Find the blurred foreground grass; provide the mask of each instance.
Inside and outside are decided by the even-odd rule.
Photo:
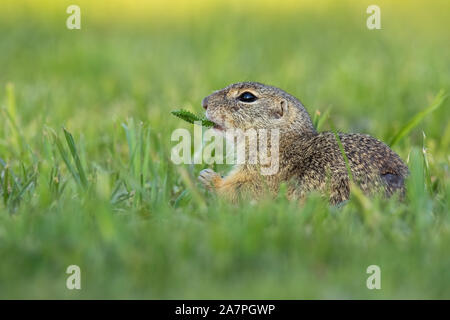
[[[174,166],[170,161],[170,132],[179,127],[193,128],[170,115],[170,111],[182,107],[200,113],[202,97],[232,82],[254,80],[279,86],[301,99],[312,115],[317,111],[328,112],[338,130],[368,133],[388,143],[412,117],[429,105],[440,90],[450,91],[449,3],[445,1],[418,1],[378,2],[382,12],[382,30],[369,31],[366,27],[368,1],[313,1],[263,2],[151,1],[80,1],[83,29],[75,31],[65,29],[67,1],[6,1],[0,8],[0,251],[0,298],[450,298],[450,232],[448,176],[450,134],[448,101],[413,127],[394,147],[411,168],[407,202],[369,200],[356,193],[344,208],[333,208],[313,194],[303,206],[279,198],[257,204],[228,205],[203,193],[195,184],[195,177],[204,166]],[[66,268],[73,263],[82,267],[82,291],[66,290]],[[366,289],[366,266],[378,264],[382,271],[382,291]]]

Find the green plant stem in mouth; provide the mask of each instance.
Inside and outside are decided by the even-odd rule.
[[[201,122],[202,126],[207,127],[215,127],[218,125],[213,122],[207,119],[203,116],[201,117],[196,115],[191,112],[186,110],[181,109],[179,110],[175,110],[171,112],[172,114],[181,119],[190,123],[194,124],[194,122]]]

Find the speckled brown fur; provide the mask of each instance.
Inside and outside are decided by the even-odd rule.
[[[223,130],[230,129],[269,129],[276,128],[280,130],[280,160],[278,174],[261,177],[258,165],[238,165],[224,178],[210,169],[203,170],[198,178],[204,185],[235,202],[241,194],[248,194],[255,199],[261,196],[267,188],[273,195],[278,192],[280,184],[285,181],[288,185],[288,195],[293,199],[303,199],[308,192],[315,190],[327,195],[332,204],[337,204],[349,199],[350,181],[344,159],[334,134],[330,132],[317,133],[313,126],[309,115],[301,102],[281,89],[253,82],[245,82],[233,84],[206,97],[202,103],[206,110],[206,116]],[[408,169],[399,156],[386,145],[372,137],[362,134],[346,134],[340,133],[339,136],[348,159],[354,181],[368,196],[380,190],[390,197],[394,192],[404,193],[404,181],[408,173]],[[244,92],[249,92],[257,97],[257,101],[250,103],[241,102],[238,98]]]

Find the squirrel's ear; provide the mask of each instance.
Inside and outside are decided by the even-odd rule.
[[[282,118],[283,116],[287,115],[288,111],[288,101],[284,99],[282,99],[280,103],[276,113],[278,118]]]

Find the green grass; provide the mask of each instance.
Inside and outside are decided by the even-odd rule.
[[[43,1],[41,6],[29,0],[24,8],[14,1],[2,4],[0,18],[0,298],[288,298],[292,299],[315,298],[450,298],[449,148],[450,144],[449,99],[444,99],[450,88],[449,4],[445,1],[402,3],[379,2],[382,12],[382,30],[368,31],[365,23],[368,1],[352,1],[284,8],[264,2],[195,2],[186,9],[177,2],[171,7],[161,2],[128,8],[107,6],[107,1],[79,2],[82,10],[82,30],[69,31],[65,27],[67,1]],[[355,189],[346,205],[334,208],[314,193],[302,204],[287,201],[282,191],[276,199],[232,205],[213,197],[198,186],[196,176],[206,165],[174,165],[170,160],[172,130],[181,127],[191,130],[193,126],[169,114],[180,107],[201,115],[201,98],[233,82],[251,80],[276,85],[297,96],[306,105],[318,129],[368,133],[388,143],[407,162],[411,172],[405,202],[368,198]],[[82,290],[66,290],[66,268],[73,264],[81,267]],[[373,264],[381,266],[381,290],[366,289],[366,268]],[[225,174],[227,167],[219,164],[214,168]]]

